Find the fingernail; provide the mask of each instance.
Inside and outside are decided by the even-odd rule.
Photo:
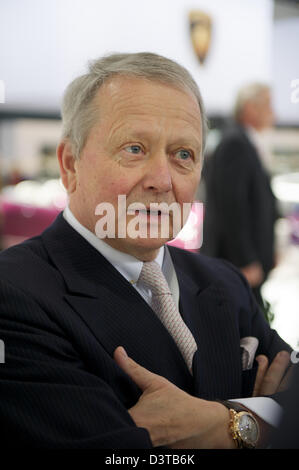
[[[119,348],[120,353],[124,358],[128,358],[128,356],[124,348],[122,346],[120,347]]]
[[[280,357],[283,358],[288,358],[290,356],[288,352],[286,351],[281,351],[279,354]]]
[[[265,356],[259,355],[261,356],[257,356],[256,359],[256,360],[259,364],[261,363],[265,363],[266,359]]]

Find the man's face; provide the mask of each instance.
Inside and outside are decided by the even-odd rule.
[[[259,94],[258,98],[251,104],[252,108],[252,115],[254,120],[255,126],[258,130],[263,130],[271,127],[274,123],[275,116],[273,111],[270,92],[265,90]]]
[[[173,237],[172,228],[173,220],[170,216],[170,236],[165,239],[159,230],[155,238],[149,237],[149,228],[150,218],[160,228],[162,215],[140,212],[127,216],[127,224],[138,214],[140,222],[147,227],[147,238],[131,238],[127,232],[125,238],[118,237],[118,224],[117,219],[118,195],[126,195],[126,207],[133,203],[143,204],[147,208],[153,203],[171,203],[176,202],[181,205],[192,202],[200,179],[201,141],[201,118],[199,106],[193,95],[170,86],[138,78],[116,77],[102,86],[94,100],[99,104],[99,120],[91,130],[79,160],[75,164],[75,189],[70,195],[70,208],[79,221],[93,233],[99,217],[95,212],[96,206],[103,202],[111,204],[116,210],[115,238],[106,238],[105,242],[117,249],[143,260],[153,259],[162,245]]]

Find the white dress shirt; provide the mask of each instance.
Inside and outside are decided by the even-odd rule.
[[[137,282],[141,272],[143,262],[128,254],[118,251],[99,238],[80,223],[75,217],[67,205],[63,213],[65,219],[77,232],[106,258],[119,272],[125,279],[131,283],[147,302],[151,305],[151,290]],[[279,404],[272,399],[267,397],[251,397],[245,399],[243,398],[230,400],[242,404],[272,426],[277,426],[281,418],[282,410]],[[173,264],[167,248],[162,245],[155,260],[160,266],[169,285],[177,306],[179,306],[179,287],[177,278]]]
[[[144,299],[151,305],[152,294],[150,289],[146,286],[138,281],[142,268],[143,262],[128,254],[117,250],[106,243],[85,227],[77,220],[71,211],[68,206],[67,206],[63,213],[64,218],[77,232],[106,258],[119,272],[127,281],[131,283]],[[179,287],[175,271],[172,264],[171,258],[167,250],[162,245],[155,260],[159,265],[168,283],[177,307],[179,306]]]

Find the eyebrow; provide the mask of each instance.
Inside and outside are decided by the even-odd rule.
[[[114,139],[127,138],[133,140],[144,139],[149,139],[153,135],[153,131],[148,129],[143,129],[125,128],[120,131],[118,135],[116,135],[120,128],[115,128],[111,133],[110,137],[114,140]],[[183,133],[181,137],[177,137],[177,135],[170,145],[191,146],[196,148],[199,150],[201,149],[202,143],[201,139],[193,134],[192,135],[187,132]]]

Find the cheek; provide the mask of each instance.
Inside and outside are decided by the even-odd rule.
[[[187,178],[183,181],[181,178],[178,182],[176,180],[173,185],[174,187],[174,191],[176,199],[179,203],[188,202],[192,202],[194,198],[197,188],[199,182],[199,178],[194,175],[195,176],[191,178]]]
[[[117,205],[119,195],[124,195],[128,197],[131,191],[134,186],[134,183],[131,178],[127,175],[118,175],[118,176],[111,174],[111,170],[107,173],[106,178],[101,180],[101,189],[96,192],[101,196],[103,201],[111,202],[115,205]]]
[[[130,180],[127,176],[118,176],[118,177],[111,180],[110,178],[110,184],[109,193],[113,195],[117,198],[118,195],[128,195],[132,187]]]
[[[88,194],[95,199],[97,204],[101,202],[110,202],[117,205],[118,195],[128,195],[134,185],[134,182],[128,173],[124,174],[118,170],[120,168],[115,168],[110,164],[108,168],[103,166],[96,171],[93,169],[87,182],[86,180]]]

